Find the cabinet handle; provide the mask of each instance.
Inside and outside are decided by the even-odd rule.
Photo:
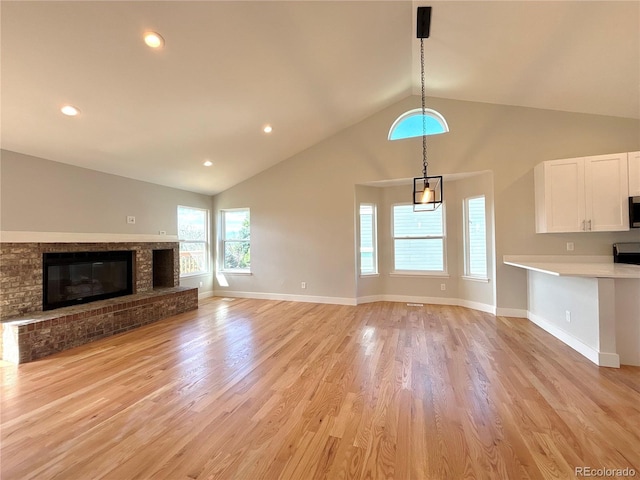
[[[591,231],[592,229],[591,225],[592,221],[590,220],[588,220],[588,230]]]
[[[586,222],[584,219],[582,222],[582,230],[585,231],[586,231]]]

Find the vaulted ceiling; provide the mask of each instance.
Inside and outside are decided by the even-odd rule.
[[[208,194],[217,193],[309,147],[348,126],[413,93],[419,94],[419,43],[415,36],[416,1],[360,1],[56,2],[1,1],[1,148],[114,174]],[[431,37],[425,42],[428,96],[633,118],[640,118],[640,1],[528,1],[433,1]],[[163,35],[165,47],[152,51],[141,38],[148,29]],[[60,107],[70,103],[82,111],[75,118],[61,115]],[[274,131],[268,135],[261,130],[269,123]]]

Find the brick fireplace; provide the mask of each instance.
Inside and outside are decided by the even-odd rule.
[[[89,252],[129,250],[135,252],[133,274],[133,293],[144,293],[152,291],[154,287],[154,273],[157,269],[163,280],[161,287],[174,287],[179,285],[179,255],[177,242],[151,242],[130,243],[111,242],[107,243],[0,243],[0,320],[33,312],[42,311],[43,287],[43,254],[53,252]],[[154,257],[157,259],[162,257],[162,261],[158,260],[154,263]],[[155,252],[163,252],[164,255],[159,255]]]
[[[50,354],[147,324],[168,316],[197,308],[197,289],[179,287],[179,242],[83,242],[79,243],[1,242],[0,247],[0,321],[2,325],[2,359],[18,363],[34,360]],[[133,251],[133,294],[43,312],[43,257],[45,253],[62,252],[104,252],[109,251]]]

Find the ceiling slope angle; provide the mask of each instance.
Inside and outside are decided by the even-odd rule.
[[[416,2],[374,1],[344,2],[7,2],[2,2],[1,31],[1,148],[109,173],[206,194],[218,193],[304,150],[420,90],[419,55],[414,39]],[[428,96],[633,118],[640,118],[640,49],[640,2],[496,2],[492,1],[456,2],[433,1],[433,24],[426,52]],[[142,37],[151,30],[164,40],[159,48],[150,49]],[[64,116],[59,109],[68,104],[80,110],[76,116]],[[267,124],[273,127],[270,134],[262,131]]]

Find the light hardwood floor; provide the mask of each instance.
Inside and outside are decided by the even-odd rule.
[[[2,365],[1,480],[86,479],[297,479],[465,479],[574,478],[574,467],[634,469],[640,477],[640,368],[600,369],[526,320],[498,317],[459,307],[436,306],[412,307],[405,304],[381,302],[354,307],[242,299],[211,299],[201,302],[200,309],[123,334],[17,367]]]

